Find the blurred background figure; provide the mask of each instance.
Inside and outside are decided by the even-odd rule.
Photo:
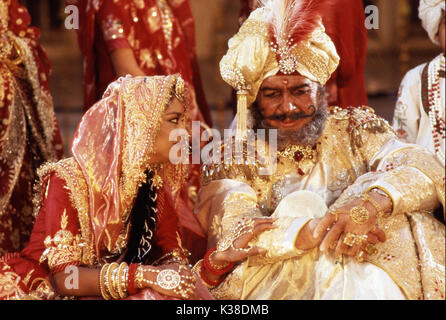
[[[190,115],[193,120],[201,120],[211,125],[210,114],[202,87],[195,49],[195,26],[189,0],[177,0],[173,1],[161,0],[116,0],[110,1],[70,0],[66,3],[78,6],[80,17],[78,35],[79,44],[84,62],[84,109],[86,110],[95,102],[100,99],[108,84],[120,77],[129,74],[136,76],[165,75],[180,73],[185,80],[193,89],[191,98]]]
[[[362,0],[335,0],[331,11],[327,13],[323,20],[327,33],[335,44],[338,53],[341,59],[339,66],[328,82],[326,87],[328,95],[328,104],[342,107],[367,105],[368,103],[365,80],[365,69],[367,54],[367,31],[365,25],[365,14]]]
[[[423,25],[433,43],[441,47],[442,52],[432,60],[427,63],[424,63],[410,70],[405,76],[400,86],[399,92],[394,114],[393,127],[399,136],[407,142],[419,144],[427,148],[435,154],[444,167],[445,161],[445,59],[446,46],[445,43],[445,2],[438,0],[420,0],[419,15]]]
[[[0,254],[21,250],[28,241],[34,221],[33,212],[33,184],[37,176],[37,168],[47,161],[60,159],[63,155],[63,146],[59,129],[53,107],[53,103],[49,88],[50,65],[46,55],[38,43],[39,31],[36,27],[30,27],[30,17],[25,7],[19,5],[17,0],[0,1]]]

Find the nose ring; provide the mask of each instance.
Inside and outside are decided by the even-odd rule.
[[[289,103],[290,110],[293,111],[297,109],[297,107],[291,103]]]

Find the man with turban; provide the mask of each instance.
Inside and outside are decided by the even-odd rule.
[[[193,268],[211,288],[215,297],[221,299],[444,299],[444,283],[445,227],[431,216],[432,210],[444,204],[444,172],[432,153],[419,146],[406,144],[397,139],[391,127],[368,107],[343,109],[335,107],[328,108],[324,95],[324,86],[340,62],[333,43],[326,33],[320,19],[320,13],[327,1],[270,0],[253,12],[229,43],[229,50],[220,63],[222,78],[237,91],[237,109],[235,136],[213,151],[224,155],[224,162],[213,156],[202,168],[203,185],[194,212],[208,236],[208,252]],[[257,140],[252,139],[253,129],[257,132]],[[260,129],[265,129],[269,136],[262,135]],[[273,150],[276,141],[278,153]]]
[[[329,35],[335,46],[340,59],[339,66],[325,85],[328,96],[328,102],[329,106],[337,106],[342,107],[367,105],[367,96],[364,71],[367,57],[367,31],[365,23],[365,16],[363,0],[332,0],[330,6],[321,15],[325,31]],[[258,3],[256,0],[241,0],[240,24],[248,18],[249,14],[257,7]]]
[[[419,11],[419,16],[425,29],[434,44],[441,46],[442,52],[430,62],[422,64],[409,71],[405,76],[401,83],[398,94],[398,98],[394,112],[393,127],[400,138],[410,143],[415,143],[424,146],[436,155],[440,163],[444,166],[445,162],[445,56],[446,48],[445,41],[445,2],[441,0],[420,0]]]

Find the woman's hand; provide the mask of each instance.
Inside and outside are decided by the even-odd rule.
[[[263,254],[266,252],[266,248],[254,247],[248,247],[248,243],[255,237],[264,231],[273,229],[277,227],[273,223],[278,219],[268,218],[254,218],[249,221],[246,219],[242,219],[232,232],[233,238],[225,239],[226,244],[219,243],[217,247],[217,251],[212,254],[210,258],[214,265],[227,265],[232,262],[237,262],[254,255]]]
[[[138,288],[150,288],[164,295],[180,299],[196,299],[195,288],[195,277],[189,267],[179,264],[169,264],[155,267],[151,266],[140,266],[141,269],[137,271],[136,282]],[[138,275],[139,271],[143,274]]]
[[[300,250],[307,250],[312,249],[319,245],[322,240],[325,233],[322,233],[316,238],[313,237],[314,232],[319,223],[323,219],[319,218],[315,218],[306,223],[305,225],[300,231],[296,239],[295,243],[295,247]]]

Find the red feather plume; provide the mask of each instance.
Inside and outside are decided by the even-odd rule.
[[[319,19],[333,4],[333,0],[259,0],[260,6],[266,7],[269,11],[270,31],[273,36],[274,42],[278,42],[280,38],[288,40],[291,37],[291,45],[295,44],[307,39],[318,25]]]

